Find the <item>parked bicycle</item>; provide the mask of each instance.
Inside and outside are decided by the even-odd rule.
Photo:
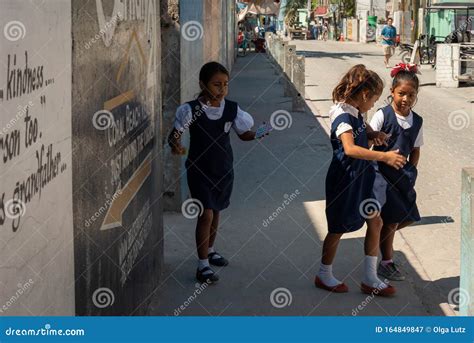
[[[436,47],[437,41],[435,36],[428,37],[427,35],[420,35],[418,39],[418,52],[420,61],[418,62],[421,64],[428,64],[435,65],[436,61]],[[405,43],[400,43],[399,48],[400,52],[399,53],[400,58],[403,63],[409,63],[413,52],[414,46],[413,44]]]

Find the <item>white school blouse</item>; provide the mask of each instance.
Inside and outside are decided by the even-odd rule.
[[[191,124],[193,116],[191,106],[187,103],[181,105],[177,108],[174,126],[176,129],[182,132]],[[254,126],[254,121],[251,115],[238,107],[237,115],[231,126],[235,132],[239,135],[250,130]],[[202,107],[208,119],[213,120],[217,120],[222,117],[225,103],[225,100],[222,100],[219,107],[208,106],[200,101]]]
[[[344,113],[348,113],[357,118],[358,118],[359,113],[358,109],[349,104],[340,102],[333,105],[329,112],[329,116],[331,125],[338,116]],[[353,130],[352,126],[347,123],[340,123],[337,127],[335,132],[337,139],[342,133]]]
[[[382,129],[384,122],[384,115],[381,109],[375,113],[370,122],[371,128],[375,131],[379,131]],[[400,126],[404,129],[410,128],[413,124],[413,113],[410,109],[410,113],[406,117],[395,112],[397,121]],[[423,125],[421,127],[418,134],[414,144],[415,148],[421,147],[424,143],[423,138]]]

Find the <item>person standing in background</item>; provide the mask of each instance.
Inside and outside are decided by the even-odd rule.
[[[392,55],[394,54],[395,48],[395,42],[397,34],[396,32],[396,28],[392,25],[393,21],[392,18],[388,18],[387,21],[387,25],[383,28],[381,33],[382,37],[382,44],[384,52],[384,61],[386,68],[390,68],[389,64],[389,60]]]

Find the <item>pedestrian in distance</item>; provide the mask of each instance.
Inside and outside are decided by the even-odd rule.
[[[396,36],[397,36],[396,28],[392,25],[393,21],[392,18],[387,18],[387,25],[383,28],[381,33],[382,39],[382,43],[384,54],[384,61],[386,68],[390,68],[389,63],[390,57],[394,55],[395,49]]]
[[[376,178],[375,165],[372,161],[384,162],[396,169],[402,168],[407,159],[396,150],[383,152],[369,150],[369,140],[377,145],[386,144],[387,135],[381,132],[373,131],[363,118],[363,114],[371,109],[382,93],[383,81],[376,73],[359,64],[351,68],[343,77],[333,91],[332,97],[335,104],[330,111],[331,133],[330,137],[333,150],[333,157],[326,176],[326,215],[329,231],[323,243],[321,265],[315,280],[316,287],[337,293],[348,292],[348,286],[334,277],[332,268],[338,245],[343,234],[359,230],[367,222],[367,228],[364,245],[364,276],[360,286],[362,292],[382,296],[389,296],[395,294],[395,288],[377,277],[377,260],[382,222],[379,211],[371,205],[376,201],[374,193],[374,184],[381,181]]]
[[[329,30],[327,21],[326,23],[325,21],[322,27],[322,34],[324,41],[327,41],[328,37],[328,32]]]
[[[255,125],[252,116],[240,108],[237,103],[225,98],[228,93],[229,73],[225,67],[217,62],[209,62],[202,66],[199,75],[199,83],[201,91],[197,98],[182,105],[177,108],[174,128],[167,139],[173,154],[186,155],[186,150],[181,144],[181,137],[184,131],[189,128],[190,134],[190,145],[186,163],[187,181],[192,198],[203,209],[197,221],[195,236],[199,261],[196,273],[196,277],[199,282],[216,283],[219,279],[217,274],[209,265],[222,267],[228,265],[229,261],[215,250],[214,245],[217,234],[220,212],[229,206],[233,185],[234,176],[233,165],[233,154],[229,135],[232,128],[242,141],[251,141],[269,133],[265,132],[258,135],[250,129]]]
[[[387,145],[374,147],[378,151],[399,150],[402,155],[407,158],[407,162],[403,168],[397,169],[383,163],[378,163],[377,173],[382,174],[386,182],[381,184],[379,189],[373,191],[379,193],[378,198],[386,200],[381,205],[381,215],[383,222],[383,227],[381,232],[380,249],[383,258],[378,267],[378,274],[388,280],[401,281],[406,279],[393,260],[393,242],[396,231],[420,220],[420,216],[416,203],[415,182],[418,174],[417,167],[420,156],[420,148],[423,144],[423,118],[412,110],[416,102],[419,86],[416,65],[399,64],[390,72],[393,78],[391,87],[390,104],[377,111],[369,123],[374,130],[381,131],[390,136]]]

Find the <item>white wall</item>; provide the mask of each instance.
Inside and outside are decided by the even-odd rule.
[[[1,0],[0,5],[0,109],[0,291],[0,315],[74,315],[74,279],[72,211],[71,111],[71,1],[49,1],[39,2],[35,5],[29,1]],[[24,74],[30,74],[31,82],[20,90],[16,89],[19,73]],[[12,199],[24,210],[20,214],[11,209]],[[15,147],[7,153],[7,141],[9,148]]]

